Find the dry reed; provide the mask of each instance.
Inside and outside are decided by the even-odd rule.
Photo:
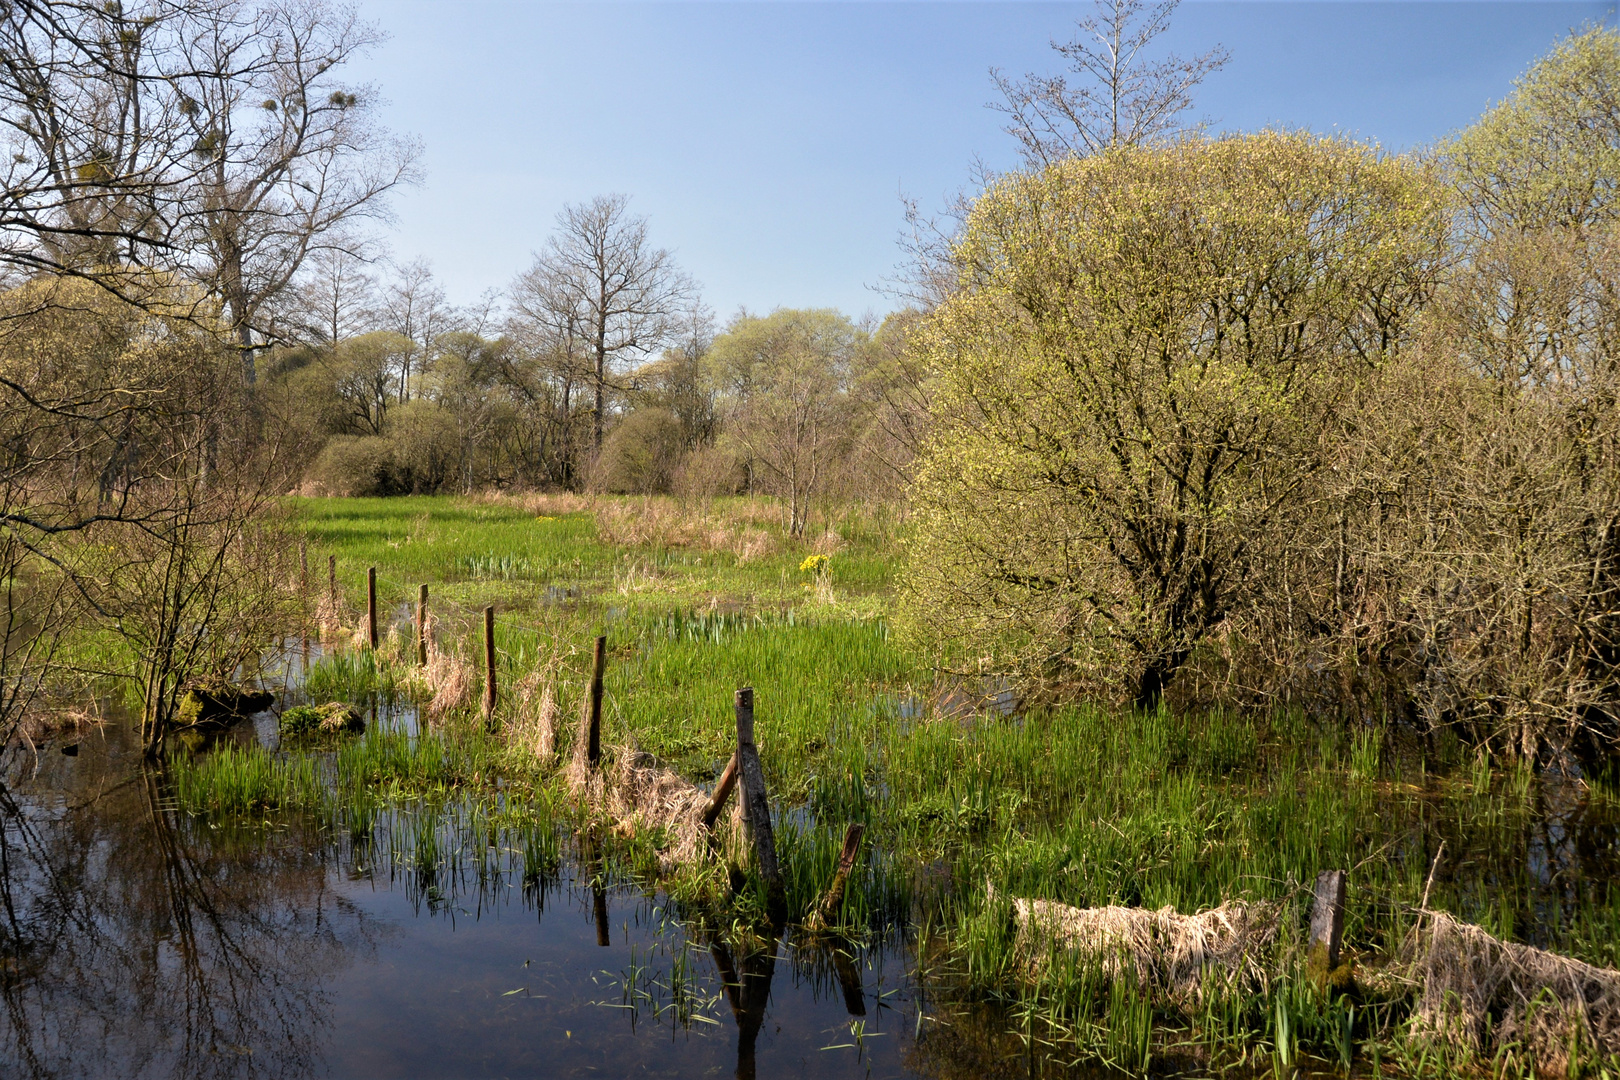
[[[1402,949],[1399,967],[1421,990],[1414,1013],[1413,1034],[1470,1054],[1488,1056],[1514,1044],[1546,1074],[1564,1074],[1572,1064],[1572,1048],[1579,1045],[1612,1055],[1620,1052],[1620,971],[1601,968],[1525,945],[1501,941],[1477,926],[1460,922],[1446,913],[1430,911],[1409,934]]]
[[[1201,1002],[1208,975],[1215,974],[1231,988],[1262,989],[1269,983],[1264,957],[1277,936],[1279,909],[1276,904],[1231,902],[1193,915],[1181,915],[1169,906],[1156,910],[1118,906],[1079,908],[1048,900],[1014,898],[1012,902],[1016,934],[1016,950],[1030,978],[1038,976],[1055,950],[1066,950],[1095,962],[1110,979],[1131,973],[1138,987],[1185,1007]]]
[[[443,651],[438,645],[435,631],[438,619],[430,611],[426,624],[428,663],[423,667],[415,669],[411,678],[431,696],[425,711],[430,718],[441,718],[467,707],[472,700],[474,677],[472,667],[458,655]]]
[[[553,684],[547,670],[536,670],[523,678],[515,687],[516,715],[507,729],[510,742],[526,749],[544,764],[549,764],[556,754],[557,745],[557,724],[560,713]]]

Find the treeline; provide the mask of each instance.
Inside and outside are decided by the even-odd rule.
[[[913,313],[860,321],[828,308],[737,314],[721,328],[665,251],[650,247],[645,220],[632,216],[620,196],[565,209],[547,248],[505,294],[469,311],[451,307],[424,267],[415,265],[378,284],[356,256],[332,255],[305,291],[305,325],[322,331],[310,340],[270,351],[263,391],[311,455],[303,490],[312,493],[381,495],[520,488],[706,496],[750,492],[780,496],[791,532],[800,533],[817,499],[900,497],[921,428],[923,379],[903,350]],[[593,282],[616,280],[617,294],[604,299]]]
[[[1277,133],[1210,139],[1197,135],[1070,158],[1001,179],[976,202],[948,256],[954,287],[914,332],[914,353],[933,374],[932,434],[916,469],[917,534],[907,584],[912,632],[966,666],[1011,672],[1047,692],[1131,699],[1140,707],[1301,707],[1359,718],[1400,718],[1508,756],[1608,769],[1620,744],[1620,350],[1620,111],[1608,89],[1620,82],[1620,34],[1599,28],[1565,40],[1474,126],[1429,154],[1394,156],[1345,140]]]

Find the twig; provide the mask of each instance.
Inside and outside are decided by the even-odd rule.
[[[1426,882],[1419,908],[1420,912],[1426,912],[1428,908],[1428,903],[1430,892],[1437,867],[1445,849],[1445,842],[1443,838],[1431,866]]]

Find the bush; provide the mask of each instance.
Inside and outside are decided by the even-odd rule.
[[[661,408],[645,408],[630,413],[608,437],[591,472],[591,486],[594,490],[624,494],[665,494],[669,492],[675,465],[685,451],[682,427],[672,412]]]
[[[1115,151],[1004,178],[975,204],[956,249],[961,288],[923,322],[911,345],[939,375],[932,438],[920,460],[916,485],[917,531],[905,584],[909,627],[921,639],[1023,675],[1152,705],[1206,636],[1254,603],[1317,494],[1323,442],[1334,434],[1356,383],[1397,354],[1434,276],[1444,238],[1444,195],[1419,168],[1350,142],[1268,133]]]
[[[335,436],[328,441],[309,471],[309,479],[328,494],[343,496],[393,495],[394,448],[390,440],[380,436]]]

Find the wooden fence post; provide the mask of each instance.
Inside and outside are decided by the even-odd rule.
[[[486,725],[492,724],[497,698],[497,682],[494,628],[495,628],[495,610],[493,606],[486,606],[484,610],[484,652],[486,677],[484,699],[484,714]]]
[[[1315,885],[1307,952],[1307,974],[1325,987],[1333,978],[1335,970],[1339,965],[1339,956],[1342,939],[1347,876],[1344,871],[1332,870],[1319,873]]]
[[[329,587],[328,594],[329,608],[335,619],[338,608],[338,595],[336,569],[336,558],[334,554],[329,556]]]
[[[427,583],[421,583],[419,587],[416,617],[417,641],[417,656],[419,666],[426,666],[428,659],[427,628],[426,624],[429,589]]]
[[[586,749],[587,762],[593,772],[597,767],[601,756],[600,731],[605,663],[606,636],[598,636],[595,642],[592,677],[589,692],[589,707]]]
[[[766,885],[771,917],[780,922],[786,918],[785,889],[774,846],[774,837],[762,764],[754,738],[754,697],[752,688],[742,688],[736,692],[734,701],[737,732],[737,755],[745,810],[744,819],[754,846],[761,876]]]
[[[735,750],[727,765],[720,776],[712,797],[703,814],[702,823],[706,829],[712,830],[736,783],[738,772],[738,757]]]
[[[299,545],[300,569],[300,586],[299,590],[301,633],[301,638],[304,648],[307,650],[309,625],[309,569],[307,545],[307,538],[300,536]]]
[[[375,651],[378,646],[376,584],[376,567],[368,568],[367,582],[368,598],[368,637],[370,648]]]
[[[865,826],[860,823],[851,823],[847,827],[840,855],[833,880],[820,900],[807,923],[807,927],[813,931],[822,931],[835,924],[842,904],[849,877],[854,868]]]

